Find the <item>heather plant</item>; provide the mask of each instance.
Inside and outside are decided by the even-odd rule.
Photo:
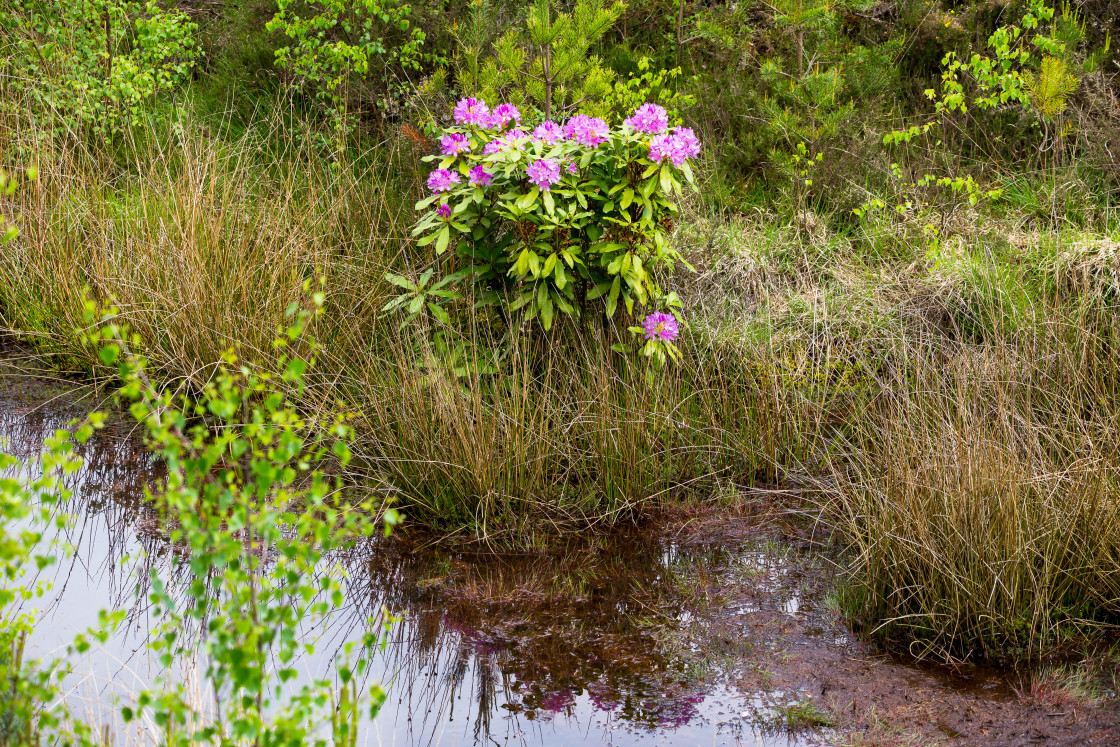
[[[20,106],[30,102],[30,109],[43,130],[88,128],[99,134],[117,134],[144,111],[147,103],[186,81],[199,55],[195,35],[197,27],[182,11],[162,8],[155,0],[145,3],[129,0],[76,0],[72,2],[45,2],[41,0],[12,0],[0,8],[0,37],[8,42],[5,55],[0,56],[0,72],[4,72],[10,84],[27,97]],[[50,125],[47,115],[61,114],[61,121]]]
[[[597,300],[609,319],[621,306],[632,316],[637,305],[667,312],[676,302],[676,295],[664,291],[658,281],[658,270],[672,268],[681,258],[670,239],[678,209],[673,200],[694,177],[690,161],[699,154],[700,144],[690,128],[669,126],[667,110],[655,104],[642,104],[617,128],[602,119],[578,113],[563,124],[548,119],[531,125],[514,105],[504,103],[492,109],[483,101],[468,97],[455,107],[454,122],[441,137],[442,155],[427,157],[437,165],[427,180],[433,194],[416,204],[424,213],[413,231],[422,246],[434,246],[437,256],[453,253],[457,270],[438,282],[444,297],[430,297],[436,318],[447,322],[460,296],[471,296],[475,308],[492,309],[515,330],[536,319],[549,331],[558,315],[584,319]],[[676,336],[675,323],[670,336],[664,326],[643,349],[650,356]],[[409,307],[414,312],[420,310],[420,296],[414,295]]]

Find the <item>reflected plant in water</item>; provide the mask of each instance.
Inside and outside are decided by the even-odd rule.
[[[37,478],[20,476],[21,460],[0,451],[0,745],[22,745],[38,743],[40,730],[54,727],[58,722],[53,713],[44,706],[54,698],[59,678],[66,672],[60,662],[28,662],[24,658],[25,643],[35,623],[35,612],[25,608],[25,604],[41,597],[47,589],[34,574],[25,575],[29,569],[41,570],[55,563],[63,548],[55,541],[44,541],[44,534],[49,529],[61,530],[69,520],[60,508],[72,495],[63,485],[60,476],[75,472],[82,462],[74,454],[74,440],[67,431],[58,431],[45,444],[40,458],[41,469]],[[83,443],[103,421],[103,416],[95,413],[74,435]]]
[[[315,641],[304,636],[338,611],[344,600],[341,569],[330,558],[398,519],[391,510],[379,516],[375,505],[348,502],[339,481],[324,474],[327,461],[346,466],[350,431],[344,416],[327,418],[301,413],[288,398],[304,392],[306,370],[314,363],[317,346],[305,330],[324,302],[322,293],[314,293],[305,309],[295,304],[286,312],[291,324],[277,338],[279,373],[271,373],[241,360],[231,350],[195,402],[157,388],[146,375],[146,363],[112,309],[103,311],[90,339],[107,365],[116,363],[133,416],[145,426],[147,444],[167,467],[166,483],[145,491],[162,516],[171,545],[179,549],[167,570],[152,570],[150,600],[154,623],[149,648],[164,669],[154,685],[121,710],[126,722],[145,716],[160,726],[165,744],[279,745],[351,743],[362,712],[374,717],[385,695],[379,686],[360,686],[388,619],[371,618],[361,644],[344,647],[332,677],[297,683],[297,656],[314,651]],[[196,662],[210,691],[205,705],[184,691],[178,669]],[[89,302],[87,312],[95,322],[98,308]],[[187,584],[172,581],[185,575]]]

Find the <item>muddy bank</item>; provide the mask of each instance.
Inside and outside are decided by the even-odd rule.
[[[360,635],[370,614],[384,607],[400,617],[374,675],[388,686],[389,699],[377,720],[364,726],[364,744],[720,744],[753,745],[826,744],[1067,745],[1120,743],[1117,708],[1110,697],[1075,698],[1030,672],[914,666],[859,642],[841,622],[833,596],[837,561],[815,527],[766,498],[743,496],[731,506],[703,507],[614,532],[576,539],[540,552],[494,554],[476,546],[454,545],[409,528],[346,558],[350,608],[318,634],[326,645],[305,663],[308,673],[320,674],[344,643]],[[80,666],[87,675],[68,697],[108,719],[112,695],[126,694],[151,676],[142,645],[146,634],[144,608],[133,601],[150,565],[166,557],[141,500],[143,484],[159,473],[123,417],[83,448],[86,466],[72,479],[75,555],[52,571],[56,590],[44,606],[32,647],[48,655],[107,606],[128,609],[128,625]],[[95,390],[45,376],[10,353],[0,372],[0,438],[32,468],[44,438],[71,419],[106,402]]]

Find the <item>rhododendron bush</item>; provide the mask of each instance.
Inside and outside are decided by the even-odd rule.
[[[681,258],[669,240],[677,210],[673,197],[682,193],[682,182],[694,182],[690,161],[698,155],[701,146],[690,128],[671,128],[664,108],[646,103],[616,128],[599,118],[579,114],[564,122],[529,122],[515,106],[506,103],[491,109],[486,103],[468,97],[455,106],[454,123],[440,137],[441,154],[424,159],[436,164],[427,181],[432,194],[415,206],[424,213],[413,231],[422,246],[433,246],[438,256],[453,252],[456,261],[442,263],[457,270],[441,280],[441,289],[454,284],[480,308],[496,308],[510,324],[538,319],[547,331],[561,313],[579,319],[598,305],[612,318],[621,305],[633,316],[637,305],[662,313],[675,303],[675,294],[662,292],[653,274],[658,267],[671,267]],[[458,295],[445,290],[430,302],[441,321],[449,315],[441,308]],[[672,336],[656,335],[656,346],[670,344],[677,328],[674,320]]]

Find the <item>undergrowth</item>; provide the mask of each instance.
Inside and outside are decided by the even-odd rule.
[[[327,312],[313,323],[320,365],[291,396],[301,409],[327,423],[338,412],[356,412],[348,479],[423,523],[493,541],[524,542],[545,527],[568,531],[638,519],[654,508],[725,485],[794,487],[811,495],[847,544],[851,563],[839,608],[870,632],[922,656],[949,659],[1038,655],[1058,643],[1120,624],[1120,362],[1120,257],[1110,164],[1082,163],[1099,150],[1088,114],[1080,120],[1086,136],[1050,143],[1045,127],[1014,135],[1022,167],[992,161],[1003,120],[946,116],[944,141],[917,143],[904,154],[881,147],[883,127],[907,124],[896,111],[875,120],[868,107],[805,151],[778,152],[774,136],[747,135],[716,106],[760,99],[762,89],[729,85],[688,113],[710,146],[696,166],[701,195],[683,198],[670,240],[694,271],[678,268],[682,361],[659,369],[626,353],[628,313],[559,319],[548,333],[532,323],[502,338],[484,323],[444,327],[437,318],[409,326],[382,310],[397,294],[386,273],[415,282],[461,269],[411,239],[415,202],[427,196],[421,162],[436,146],[398,103],[379,105],[376,131],[363,127],[350,147],[320,148],[323,122],[307,121],[293,97],[223,115],[210,81],[201,97],[188,90],[103,143],[81,131],[45,138],[14,100],[0,111],[0,151],[6,164],[34,158],[39,178],[0,203],[21,232],[0,254],[0,326],[18,331],[59,367],[95,376],[112,374],[80,341],[86,288],[98,302],[112,302],[138,339],[152,375],[166,387],[201,393],[231,347],[265,366],[278,365],[272,336],[309,278],[327,277]],[[755,54],[713,26],[699,26],[736,66]],[[842,109],[835,74],[828,102],[790,116],[798,127]],[[870,54],[835,40],[834,26],[809,33],[810,48]],[[807,86],[828,72],[805,68],[797,78]],[[872,196],[886,209],[862,209]]]

